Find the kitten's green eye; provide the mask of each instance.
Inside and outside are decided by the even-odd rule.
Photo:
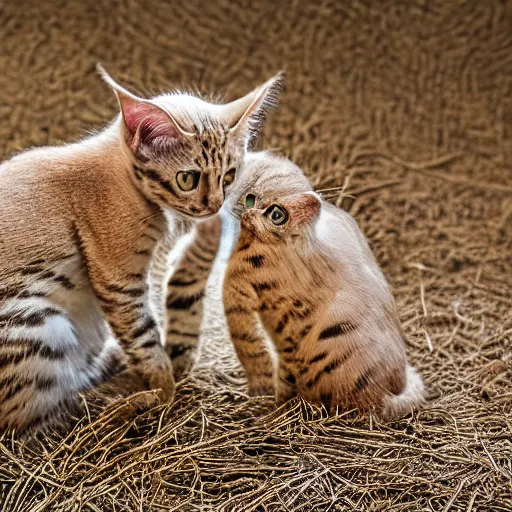
[[[199,178],[200,174],[198,171],[179,171],[176,175],[176,180],[178,187],[182,190],[187,192],[192,190],[196,188],[199,182]]]
[[[288,214],[286,210],[282,207],[278,205],[271,205],[263,214],[270,219],[273,224],[278,225],[282,225],[286,223],[288,219]]]
[[[250,208],[254,207],[255,203],[255,195],[251,194],[248,194],[245,199],[245,204],[246,208]]]
[[[226,187],[232,184],[235,179],[236,173],[236,169],[234,168],[229,169],[224,176],[223,185],[223,187]]]

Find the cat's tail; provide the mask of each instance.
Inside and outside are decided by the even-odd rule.
[[[425,401],[425,388],[422,377],[417,373],[416,369],[408,365],[406,372],[406,384],[403,392],[398,395],[389,395],[384,398],[381,411],[381,415],[385,418],[393,418],[405,415],[410,413],[415,409],[422,405]]]

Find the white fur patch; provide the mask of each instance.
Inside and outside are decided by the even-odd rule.
[[[332,238],[333,230],[332,224],[335,219],[333,215],[324,208],[321,208],[320,214],[315,225],[315,235],[319,241],[327,243],[330,238]]]
[[[423,403],[425,398],[425,389],[423,381],[421,377],[414,368],[408,365],[406,373],[406,385],[404,391],[398,395],[391,395],[384,398],[382,410],[382,415],[387,418],[391,418],[401,416],[408,414]]]

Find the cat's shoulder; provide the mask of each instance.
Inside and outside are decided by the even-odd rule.
[[[0,164],[0,176],[6,176],[12,173],[16,173],[15,177],[19,178],[24,174],[30,173],[35,171],[42,172],[47,169],[58,167],[64,160],[63,156],[69,154],[69,145],[64,145],[60,146],[49,146],[30,148],[13,155],[9,158]]]
[[[359,229],[357,223],[351,215],[345,211],[323,200],[322,203],[319,216],[315,225],[315,229],[318,239],[327,240],[341,231],[345,232]]]
[[[319,216],[315,225],[315,233],[318,240],[328,247],[334,248],[338,254],[344,254],[346,253],[364,255],[369,251],[366,239],[355,218],[347,212],[323,200]]]

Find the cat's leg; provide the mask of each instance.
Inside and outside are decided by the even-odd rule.
[[[172,360],[175,378],[178,379],[189,371],[195,360],[199,335],[203,313],[203,298],[207,281],[220,244],[221,226],[220,216],[216,216],[212,219],[198,224],[193,238],[178,261],[167,285],[166,310],[167,308],[166,339],[165,348]]]
[[[224,283],[223,298],[227,323],[232,340],[238,357],[247,375],[249,386],[249,392],[250,396],[274,395],[273,363],[264,338],[258,312],[259,301],[251,286],[244,283],[237,282],[236,278],[228,274]]]
[[[76,226],[74,236],[86,262],[88,276],[93,290],[99,302],[104,315],[114,334],[126,354],[130,368],[139,374],[148,389],[160,389],[159,395],[162,400],[173,400],[175,387],[171,361],[165,352],[163,346],[163,332],[154,314],[150,299],[148,282],[149,264],[155,243],[155,236],[142,236],[134,248],[119,246],[124,252],[117,257],[94,244],[94,236],[86,237]]]
[[[158,242],[155,247],[150,264],[149,280],[150,284],[150,300],[156,317],[160,325],[164,326],[165,322],[165,302],[166,284],[168,279],[171,263],[169,258],[175,244],[175,238],[171,233],[166,233]]]

